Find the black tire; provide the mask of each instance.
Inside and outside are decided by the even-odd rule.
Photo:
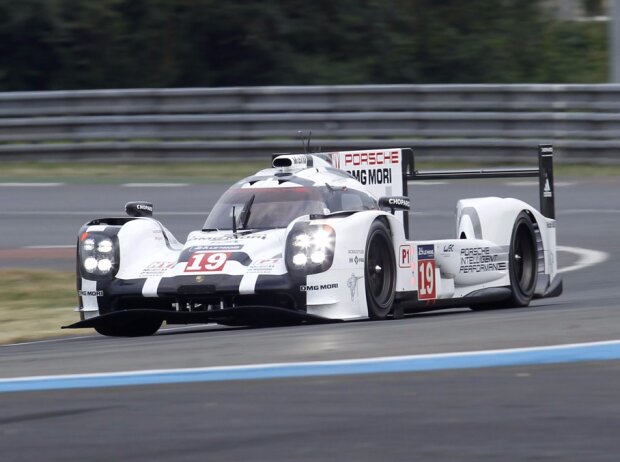
[[[161,319],[153,318],[149,318],[138,321],[134,321],[122,323],[111,323],[95,327],[95,330],[100,334],[105,336],[120,337],[134,337],[149,336],[155,334],[161,326],[163,321]]]
[[[513,230],[511,239],[509,261],[509,267],[510,281],[512,293],[511,298],[506,306],[509,307],[523,307],[528,306],[533,297],[537,282],[537,270],[538,266],[537,257],[537,248],[535,232],[531,219],[525,212],[521,212],[517,218]]]
[[[537,281],[537,250],[535,232],[531,219],[525,212],[521,212],[517,217],[512,231],[509,255],[509,271],[511,291],[511,297],[506,301],[494,303],[486,303],[470,306],[473,311],[483,311],[496,309],[528,306],[534,294]]]
[[[385,223],[377,219],[371,226],[368,234],[366,246],[364,271],[366,295],[369,317],[376,320],[385,319],[392,309],[395,296],[395,260],[392,242],[389,231]]]

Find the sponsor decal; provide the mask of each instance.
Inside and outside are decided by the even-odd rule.
[[[153,239],[157,241],[163,241],[164,239],[163,233],[160,231],[153,231]]]
[[[306,292],[323,290],[327,290],[336,289],[339,287],[338,283],[330,283],[332,284],[328,284],[306,285],[301,285],[299,289],[300,289],[301,292]]]
[[[552,192],[548,178],[546,178],[543,192],[543,196],[546,197],[551,197],[553,196]]]
[[[383,168],[381,169],[355,170],[347,170],[347,173],[351,174],[357,181],[364,185],[381,184],[392,184],[392,173],[391,169],[387,168]]]
[[[162,275],[169,269],[175,266],[176,262],[172,261],[155,261],[150,263],[141,271],[140,276],[158,276]]]
[[[434,246],[433,244],[417,245],[418,267],[418,300],[431,300],[436,298],[435,270],[436,266],[435,257]]]
[[[505,255],[501,260],[499,254],[492,253],[490,247],[482,247],[478,248],[467,248],[461,249],[460,258],[460,265],[459,272],[464,274],[473,273],[493,271],[503,271],[507,270],[507,263],[505,260]]]
[[[251,264],[247,271],[248,274],[263,273],[269,273],[273,271],[276,265],[282,258],[271,258],[269,259],[262,259],[254,260]]]
[[[364,250],[348,250],[348,255],[349,255],[348,259],[349,263],[357,265],[360,263],[364,263],[365,261],[364,252],[365,254]]]
[[[412,254],[410,245],[401,245],[399,248],[399,267],[404,268],[409,268],[411,265],[412,260],[411,255]]]
[[[306,165],[307,161],[307,159],[306,155],[288,155],[290,156],[285,156],[291,160],[292,164],[302,165]]]
[[[386,165],[396,165],[400,163],[400,153],[397,149],[393,151],[359,152],[353,152],[345,154],[345,160],[344,164],[345,168],[348,166],[363,166]]]
[[[136,209],[138,210],[142,210],[147,211],[152,213],[153,211],[153,206],[144,204],[136,204]]]
[[[418,259],[434,259],[434,244],[427,244],[425,245],[418,245],[417,247],[417,251]]]
[[[264,234],[256,234],[240,235],[236,236],[232,235],[220,235],[214,236],[204,235],[192,236],[188,238],[187,242],[200,241],[222,241],[224,242],[229,241],[244,240],[257,239],[264,240],[267,236]]]
[[[217,244],[215,245],[198,246],[194,249],[202,251],[237,251],[243,248],[243,244]]]
[[[553,229],[556,228],[556,223],[554,222],[548,222],[547,224],[547,228],[549,229]]]
[[[222,271],[231,253],[217,252],[200,252],[196,252],[189,257],[185,270],[185,272],[215,272]]]
[[[542,153],[553,153],[553,147],[551,146],[547,146],[549,147],[542,147],[541,150]]]
[[[408,208],[410,207],[410,203],[409,199],[392,197],[388,199],[388,204],[392,206],[404,206]]]
[[[102,297],[104,294],[102,290],[78,290],[78,295],[83,297],[90,296],[98,297]]]
[[[450,244],[448,245],[444,245],[443,249],[443,253],[452,253],[454,250],[454,244]]]
[[[348,277],[347,283],[347,287],[348,287],[350,291],[351,301],[353,301],[357,298],[359,294],[358,285],[358,281],[364,277],[362,276],[356,276],[353,272],[349,278]]]

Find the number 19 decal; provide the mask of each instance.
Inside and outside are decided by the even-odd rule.
[[[417,247],[418,265],[418,299],[423,300],[436,299],[435,271],[436,263],[434,257],[434,245],[430,244],[425,245],[420,245]]]
[[[228,258],[229,254],[220,252],[215,253],[203,252],[198,252],[190,256],[185,271],[188,272],[200,272],[221,271],[223,268]]]

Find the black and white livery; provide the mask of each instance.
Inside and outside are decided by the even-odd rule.
[[[81,321],[67,327],[92,327],[105,336],[134,336],[154,334],[165,320],[169,324],[214,322],[226,325],[260,325],[399,317],[404,313],[459,306],[483,309],[528,305],[533,298],[558,296],[563,288],[557,272],[552,146],[539,146],[539,168],[466,171],[416,172],[411,149],[388,149],[274,156],[272,166],[234,184],[215,204],[202,229],[190,233],[182,244],[153,215],[153,205],[144,201],[126,204],[126,217],[96,219],[81,227],[77,244],[77,288]],[[458,200],[453,239],[410,241],[407,182],[432,179],[519,177],[539,176],[541,211],[517,199],[490,197]]]

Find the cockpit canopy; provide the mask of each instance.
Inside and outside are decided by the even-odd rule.
[[[371,195],[359,190],[343,188],[332,188],[328,186],[316,187],[299,187],[259,188],[244,188],[234,187],[225,192],[216,204],[206,220],[203,229],[209,229],[228,230],[233,228],[233,206],[237,229],[264,229],[283,228],[300,216],[312,214],[327,214],[339,211],[356,211],[378,209],[377,202]]]

